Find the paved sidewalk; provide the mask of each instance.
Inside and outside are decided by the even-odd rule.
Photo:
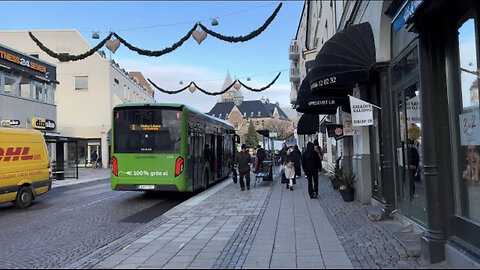
[[[119,248],[93,268],[211,268],[216,269],[223,268],[316,268],[354,268],[349,259],[318,200],[312,200],[307,195],[305,179],[298,180],[295,191],[288,190],[276,180],[269,186],[270,182],[264,182],[249,191],[240,191],[239,186],[229,180],[214,187],[219,190],[202,198],[203,193],[199,195],[201,199],[194,197],[171,210],[152,222],[158,222],[158,226],[146,234],[127,245]]]
[[[56,188],[57,187],[74,185],[98,180],[108,178],[110,177],[111,168],[79,168],[78,175],[79,173],[79,177],[78,179],[74,178],[66,178],[63,180],[59,180],[53,179],[52,184],[52,188]]]

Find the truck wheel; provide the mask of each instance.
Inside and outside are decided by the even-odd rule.
[[[33,198],[33,193],[30,187],[24,186],[25,187],[21,187],[17,194],[16,200],[14,202],[15,207],[22,209],[29,207],[31,205]]]

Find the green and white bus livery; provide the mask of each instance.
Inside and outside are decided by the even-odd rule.
[[[116,106],[113,110],[113,116],[111,150],[111,160],[112,164],[111,185],[112,190],[133,191],[167,191],[192,192],[201,189],[206,189],[209,185],[226,178],[231,173],[234,159],[234,149],[236,137],[233,126],[227,122],[200,112],[188,106],[180,104],[152,103],[131,103]]]

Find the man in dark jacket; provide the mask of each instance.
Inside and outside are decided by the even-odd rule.
[[[307,145],[307,149],[302,157],[302,166],[308,181],[308,191],[311,198],[317,198],[318,194],[318,173],[320,161],[318,154],[315,152],[313,143],[309,142]],[[313,181],[313,186],[312,184]]]
[[[243,192],[245,188],[245,184],[243,180],[244,176],[246,179],[247,190],[251,189],[250,188],[250,168],[252,160],[250,154],[246,151],[247,149],[246,145],[242,144],[241,148],[241,152],[236,156],[236,160],[235,163],[237,164],[239,173],[239,178],[241,189]]]

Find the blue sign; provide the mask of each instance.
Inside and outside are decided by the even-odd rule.
[[[409,0],[405,2],[405,3],[399,10],[394,17],[392,21],[393,27],[394,32],[397,33],[408,21],[408,20],[412,18],[419,7],[423,4],[423,0]]]

